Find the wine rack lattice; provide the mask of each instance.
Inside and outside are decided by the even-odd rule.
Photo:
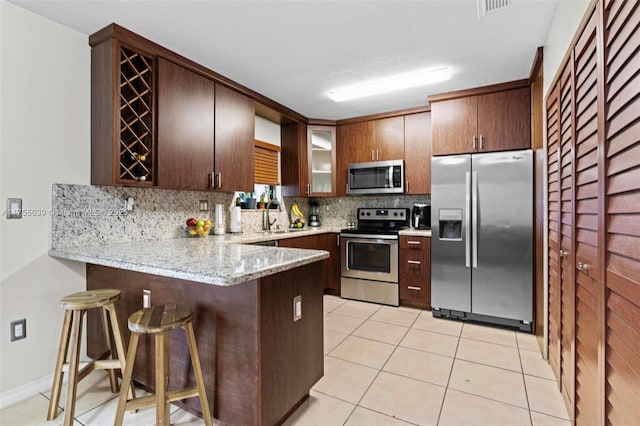
[[[119,179],[127,181],[152,181],[153,173],[153,77],[153,59],[121,46],[120,61],[120,114],[119,158],[120,162]]]

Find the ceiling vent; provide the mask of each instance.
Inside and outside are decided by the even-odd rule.
[[[478,13],[478,17],[481,18],[484,16],[503,11],[509,8],[511,4],[511,0],[477,0]]]

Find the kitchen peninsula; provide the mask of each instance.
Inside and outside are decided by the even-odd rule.
[[[128,316],[142,307],[143,290],[150,290],[152,305],[171,303],[192,304],[195,309],[194,326],[209,400],[214,417],[225,424],[254,425],[279,423],[308,395],[309,389],[323,376],[323,357],[322,260],[330,257],[326,251],[271,247],[233,243],[252,240],[218,237],[206,237],[133,242],[51,249],[50,256],[87,263],[87,289],[116,288],[122,290],[122,298],[117,304],[120,326],[127,342],[129,335],[127,325]],[[175,388],[190,385],[191,377],[185,338],[180,332],[171,335],[169,347],[171,367],[170,387]],[[134,370],[134,380],[147,390],[154,390],[152,340],[147,337],[140,342]],[[103,353],[99,317],[88,317],[88,355],[93,358]],[[177,403],[195,413],[201,413],[197,398]],[[301,318],[294,319],[294,299],[301,296]]]

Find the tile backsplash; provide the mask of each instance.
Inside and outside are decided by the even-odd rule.
[[[224,207],[226,228],[229,232],[230,209],[234,200],[234,193],[208,192],[129,187],[59,184],[54,184],[52,190],[52,247],[68,247],[132,241],[171,239],[185,236],[185,220],[190,217],[214,220],[214,206],[221,203]],[[289,223],[288,207],[295,200],[307,218],[310,211],[309,201],[316,202],[322,225],[336,229],[345,227],[348,222],[355,221],[357,207],[410,207],[415,203],[430,202],[430,196],[389,196],[371,197],[366,196],[313,198],[309,200],[303,197],[285,197],[282,208],[270,210],[270,219],[276,219],[275,226],[287,227]],[[254,232],[262,229],[263,211],[242,210],[242,227],[244,232]],[[133,211],[127,212],[124,205],[125,199],[130,197],[134,200]],[[208,200],[208,211],[199,211],[199,200]]]

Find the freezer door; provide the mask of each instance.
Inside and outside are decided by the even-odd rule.
[[[477,226],[472,232],[472,237],[476,239],[472,245],[472,313],[532,322],[533,273],[533,155],[531,150],[473,155],[472,164],[472,201],[472,224],[477,222]]]
[[[470,189],[471,155],[432,157],[431,225],[432,229],[431,254],[431,287],[432,307],[437,309],[441,308],[467,312],[471,311],[470,229]]]

